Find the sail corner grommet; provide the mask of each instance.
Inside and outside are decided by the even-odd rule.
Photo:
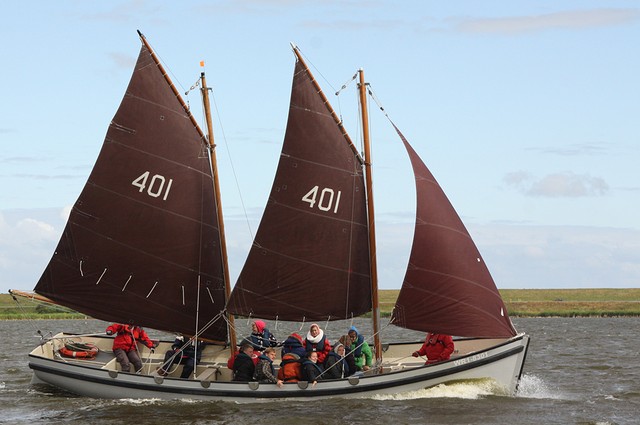
[[[116,378],[118,375],[118,371],[114,370],[110,370],[108,371],[109,377],[114,378]]]
[[[251,390],[257,390],[259,387],[259,382],[249,382],[248,385]]]
[[[308,387],[308,382],[306,381],[298,381],[297,384],[300,389],[307,389]]]
[[[351,377],[348,378],[349,383],[352,385],[358,385],[359,383],[359,379],[360,378],[351,376]]]

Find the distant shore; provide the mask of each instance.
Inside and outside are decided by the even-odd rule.
[[[510,316],[515,317],[597,317],[640,316],[640,288],[622,288],[606,289],[506,289],[500,290]],[[18,298],[19,303],[15,302],[10,294],[0,294],[0,320],[43,319],[85,319],[84,315],[62,307],[42,304],[23,298]],[[400,290],[381,290],[379,294],[381,315],[389,317]]]
[[[600,288],[594,289],[503,289],[499,290],[511,317],[604,317],[627,316],[640,316],[640,288],[616,288],[610,289]],[[381,310],[388,311],[392,309],[400,290],[386,290],[380,292]]]

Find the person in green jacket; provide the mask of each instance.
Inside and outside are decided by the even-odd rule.
[[[352,341],[350,349],[354,356],[356,368],[359,371],[365,371],[369,370],[372,364],[372,352],[369,344],[365,341],[364,337],[360,334],[355,326],[351,326],[348,332],[348,335]]]

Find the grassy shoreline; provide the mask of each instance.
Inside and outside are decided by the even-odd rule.
[[[500,290],[508,311],[511,317],[597,317],[640,316],[640,288],[617,288],[609,289],[600,288],[596,289],[508,289]],[[9,294],[0,294],[0,320],[45,319],[83,319],[87,316],[72,311],[63,307],[43,305],[24,298],[18,298],[19,306]],[[379,294],[381,314],[385,316],[389,316],[400,290],[381,290]]]

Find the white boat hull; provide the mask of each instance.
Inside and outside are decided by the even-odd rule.
[[[112,354],[100,353],[108,357],[108,361],[74,360],[62,358],[56,354],[54,339],[31,351],[29,366],[34,372],[34,382],[43,382],[82,396],[117,399],[126,398],[137,398],[219,400],[238,402],[253,402],[277,399],[294,399],[338,397],[343,398],[360,398],[383,394],[394,394],[418,390],[452,382],[482,380],[493,380],[499,392],[506,395],[512,395],[516,392],[526,356],[529,340],[527,335],[522,334],[510,339],[490,341],[498,343],[486,348],[465,353],[457,349],[458,355],[449,361],[426,366],[407,356],[419,343],[390,344],[387,348],[382,373],[367,375],[340,380],[319,381],[315,387],[306,382],[289,383],[280,388],[274,384],[230,382],[230,372],[226,367],[227,350],[214,354],[215,361],[207,363],[205,357],[198,367],[198,379],[186,379],[172,378],[177,372],[165,378],[153,373],[162,360],[163,355],[148,353],[147,360],[151,358],[152,362],[145,365],[148,374],[122,373],[118,369]],[[486,346],[488,340],[463,340],[456,343],[456,347]],[[106,346],[111,340],[105,337],[103,342],[96,338],[98,345]],[[393,352],[405,354],[394,363]],[[165,343],[166,347],[160,346],[159,353],[171,343]],[[144,349],[141,354],[145,357]]]

